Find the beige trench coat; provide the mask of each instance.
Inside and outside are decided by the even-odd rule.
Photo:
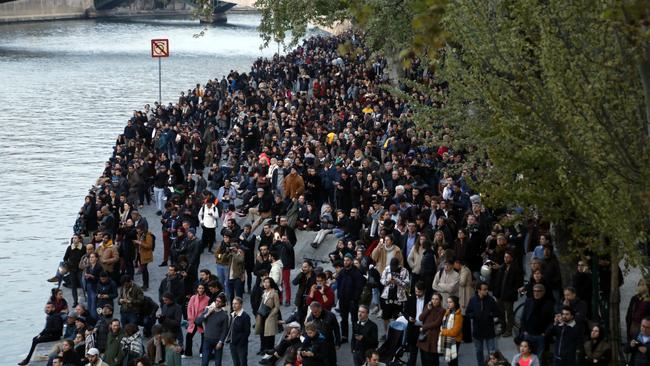
[[[269,315],[265,320],[259,315],[257,315],[255,325],[255,334],[259,335],[262,331],[262,322],[264,322],[264,332],[263,336],[275,336],[278,331],[278,317],[280,309],[280,302],[277,290],[272,289],[270,294],[265,301],[261,302],[271,308]]]

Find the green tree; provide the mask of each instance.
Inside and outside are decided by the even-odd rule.
[[[481,176],[479,187],[496,204],[531,207],[558,224],[571,222],[568,249],[576,251],[586,249],[610,257],[614,269],[622,258],[635,266],[646,260],[638,254],[638,246],[648,225],[649,138],[646,132],[646,101],[639,71],[640,57],[629,57],[638,54],[639,40],[624,32],[621,26],[603,16],[610,8],[607,2],[522,0],[518,1],[468,0],[455,2],[449,9],[444,24],[451,37],[443,73],[451,85],[447,114],[460,136],[471,136],[478,147],[486,153],[492,163]],[[615,354],[620,340],[618,277],[613,269],[609,322]],[[612,245],[604,245],[605,237]]]
[[[291,32],[294,41],[303,36],[307,24],[348,17],[373,49],[407,61],[415,57],[423,58],[449,85],[449,91],[442,95],[428,86],[406,81],[411,88],[443,102],[445,108],[437,109],[415,104],[420,127],[451,134],[451,147],[467,152],[469,163],[481,167],[477,187],[493,206],[519,206],[554,223],[564,256],[587,250],[610,258],[614,270],[622,259],[633,265],[647,264],[647,257],[639,254],[638,243],[645,241],[650,223],[650,58],[649,2],[641,0],[452,0],[379,0],[361,1],[349,0],[329,3],[318,9],[288,6],[308,13],[286,14],[278,10],[264,13],[262,32],[273,37]],[[617,359],[620,338],[618,272],[612,270],[609,322],[613,344],[613,359]],[[304,0],[259,1],[271,9],[274,4],[317,3]]]

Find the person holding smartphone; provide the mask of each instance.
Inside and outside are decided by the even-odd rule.
[[[313,301],[320,303],[323,308],[330,312],[335,302],[335,296],[334,292],[328,284],[327,286],[327,277],[325,273],[321,272],[316,275],[316,283],[313,284],[310,289],[308,295],[306,299],[306,305],[310,305]]]

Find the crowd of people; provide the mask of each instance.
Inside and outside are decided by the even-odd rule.
[[[597,269],[581,257],[574,278],[564,278],[546,226],[531,219],[526,225],[501,225],[509,210],[491,210],[482,204],[480,194],[472,190],[477,168],[464,160],[469,151],[456,151],[443,144],[433,147],[434,135],[449,143],[454,131],[419,129],[414,122],[412,105],[384,90],[386,60],[367,51],[358,35],[347,35],[309,38],[289,54],[256,60],[248,73],[235,72],[182,93],[177,103],[147,105],[129,119],[102,174],[86,198],[60,266],[51,281],[58,284],[46,306],[47,324],[33,340],[29,355],[19,365],[27,365],[37,344],[64,338],[47,362],[52,365],[179,365],[198,350],[202,365],[222,365],[223,353],[228,349],[234,366],[247,366],[251,332],[260,337],[259,362],[264,365],[336,366],[339,347],[349,342],[354,364],[373,366],[389,361],[379,347],[394,322],[406,322],[404,347],[408,366],[423,365],[459,365],[460,348],[474,345],[476,360],[462,360],[463,364],[492,365],[604,365],[609,361],[609,342],[592,297],[608,298],[608,261],[600,257]],[[628,335],[626,343],[632,365],[650,365],[650,293],[644,280],[627,313]],[[326,261],[296,258],[307,247],[318,250],[329,237],[337,240]],[[160,283],[150,283],[148,266],[154,261],[154,250],[161,251],[167,273]],[[513,338],[520,350],[509,363],[497,348],[497,337]],[[163,230],[155,233],[139,211],[145,205],[155,205]],[[445,85],[416,67],[410,76],[444,93]],[[435,102],[402,85],[405,92],[435,109]],[[60,288],[62,283],[73,289],[70,308]],[[205,251],[213,253],[215,264],[200,261]],[[345,42],[359,52],[341,53],[339,46]],[[524,302],[521,319],[515,319],[515,305]],[[286,320],[282,315],[282,306],[296,309]],[[158,286],[157,296],[147,296],[150,285]],[[201,336],[198,349],[193,345],[197,333]],[[243,310],[248,300],[252,313]]]

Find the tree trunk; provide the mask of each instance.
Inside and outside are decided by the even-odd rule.
[[[640,76],[644,92],[645,100],[645,109],[646,135],[647,138],[650,138],[650,48],[641,46],[641,59],[638,66]],[[644,33],[649,31],[644,25],[643,29]]]
[[[619,268],[620,256],[615,245],[612,246],[610,265],[611,274],[609,308],[609,324],[610,332],[609,336],[611,344],[611,365],[618,365],[621,342],[620,315],[620,290],[619,285],[620,281],[619,276]]]
[[[560,266],[563,287],[569,286],[572,280],[572,276],[575,271],[575,266],[569,262],[570,256],[571,254],[569,248],[569,235],[566,222],[562,221],[551,223],[549,230],[553,240],[553,245],[557,253]]]

